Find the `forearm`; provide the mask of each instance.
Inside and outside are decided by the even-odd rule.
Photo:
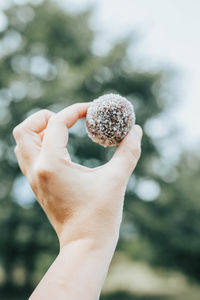
[[[100,293],[107,274],[108,268],[114,252],[118,238],[116,235],[115,237],[111,239],[109,243],[102,244],[102,248],[98,246],[94,240],[89,239],[85,239],[73,241],[62,248],[58,256],[41,281],[31,296],[30,300],[48,299],[49,300],[60,300],[64,299],[73,300],[78,300],[82,299],[87,300],[95,300],[99,299]]]

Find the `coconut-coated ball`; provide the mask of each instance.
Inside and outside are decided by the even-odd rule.
[[[135,115],[133,105],[124,97],[118,94],[106,94],[94,100],[90,105],[87,111],[86,118],[86,129],[90,138],[95,142],[105,147],[118,145],[127,134],[135,123]]]

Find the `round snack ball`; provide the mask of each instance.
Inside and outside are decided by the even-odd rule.
[[[90,105],[87,111],[86,120],[86,127],[89,137],[95,142],[105,147],[118,145],[131,129],[135,122],[135,115],[133,106],[127,99],[123,97],[118,94],[106,94],[94,100]]]

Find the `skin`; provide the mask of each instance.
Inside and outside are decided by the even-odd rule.
[[[42,110],[30,116],[13,130],[13,134],[16,141],[15,151],[21,170],[28,180],[38,201],[56,232],[60,245],[60,251],[56,259],[42,279],[29,299],[34,300],[45,299],[60,300],[65,299],[74,300],[78,299],[91,300],[98,299],[118,240],[123,208],[124,196],[128,180],[136,165],[140,156],[141,150],[142,129],[138,125],[134,126],[128,135],[123,139],[112,158],[109,162],[99,167],[91,169],[72,162],[66,148],[68,141],[68,129],[75,124],[77,120],[85,116],[90,103],[76,103],[55,114],[47,110]]]

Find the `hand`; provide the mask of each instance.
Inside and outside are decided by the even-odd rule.
[[[140,154],[140,144],[142,133],[141,128],[136,124],[126,138],[123,140],[110,161],[102,166],[93,169],[82,166],[72,162],[66,147],[68,140],[68,129],[80,118],[85,117],[89,103],[79,103],[68,107],[56,114],[46,110],[39,111],[28,118],[14,129],[13,134],[16,140],[17,145],[15,151],[22,171],[27,178],[35,194],[38,201],[46,213],[57,234],[62,248],[68,241],[86,238],[104,240],[118,234],[119,228],[121,221],[124,195],[127,182],[138,161]]]
[[[70,106],[56,114],[46,110],[39,111],[28,118],[14,129],[13,133],[17,144],[15,150],[22,172],[27,178],[40,204],[46,213],[58,236],[60,244],[60,253],[43,278],[31,296],[29,300],[38,300],[42,299],[57,300],[67,299],[72,300],[77,300],[81,299],[90,300],[98,299],[117,243],[122,214],[125,189],[129,178],[136,165],[140,155],[140,148],[142,129],[136,124],[129,134],[122,141],[111,160],[102,166],[91,169],[72,162],[66,147],[68,140],[68,129],[80,118],[85,117],[89,103],[82,103]]]

